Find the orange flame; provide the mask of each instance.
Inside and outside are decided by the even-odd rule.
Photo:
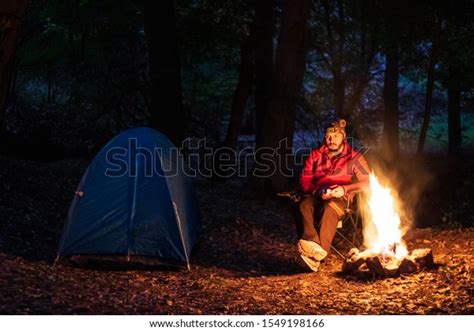
[[[394,200],[391,193],[390,189],[382,186],[373,172],[370,176],[370,187],[371,191],[368,203],[370,210],[369,219],[364,228],[364,244],[369,250],[377,254],[380,254],[385,257],[393,258],[400,260],[408,254],[407,248],[402,240],[404,233],[401,228],[400,223],[400,218],[395,208]]]

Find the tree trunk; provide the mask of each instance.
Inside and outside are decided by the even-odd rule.
[[[354,79],[354,84],[350,94],[346,99],[345,105],[346,111],[346,115],[348,115],[348,120],[354,117],[354,111],[358,109],[365,89],[370,81],[370,75],[366,72],[360,72],[359,74],[360,76]]]
[[[434,84],[435,67],[437,60],[440,47],[441,31],[441,27],[442,21],[440,18],[436,18],[437,21],[430,55],[427,77],[425,108],[424,116],[419,138],[417,150],[417,154],[422,154],[423,152],[426,136],[428,130],[432,107],[432,99]]]
[[[253,63],[254,37],[254,33],[252,30],[248,38],[241,47],[239,74],[239,79],[235,90],[233,96],[232,102],[231,115],[227,132],[223,145],[231,148],[235,150],[240,132],[242,120],[246,104],[251,92],[254,68]]]
[[[338,67],[333,75],[333,93],[334,99],[335,113],[338,118],[342,118],[346,119],[345,102],[345,91],[346,85],[344,76],[340,67]]]
[[[338,20],[336,24],[332,24],[332,20],[331,16],[333,10],[329,1],[326,0],[322,2],[325,14],[325,21],[328,38],[330,56],[331,60],[330,67],[333,78],[332,86],[333,98],[335,113],[338,118],[346,118],[345,103],[346,76],[343,70],[344,35],[344,14],[342,2],[337,0]],[[335,39],[333,33],[333,25],[338,38]]]
[[[362,1],[360,9],[360,22],[361,22],[358,66],[347,79],[347,80],[351,82],[351,91],[346,98],[345,107],[347,108],[347,112],[353,120],[352,119],[353,124],[348,128],[351,128],[348,133],[357,134],[357,131],[354,126],[354,114],[359,108],[362,97],[365,89],[372,79],[370,71],[371,65],[377,50],[370,38],[373,33],[368,31],[368,25],[366,20],[369,3],[363,2]]]
[[[47,69],[47,75],[46,73],[47,81],[47,96],[46,100],[49,105],[52,101],[52,88],[53,90],[52,77],[53,77],[52,72],[51,65],[49,65]]]
[[[454,65],[450,65],[448,71],[449,69],[448,88],[448,131],[449,141],[448,150],[449,154],[454,156],[460,154],[461,150],[462,134],[461,130],[460,103],[461,96],[460,77],[460,72],[458,68]]]
[[[255,106],[256,124],[256,149],[262,146],[263,125],[266,112],[268,111],[271,98],[271,92],[273,69],[273,36],[274,32],[273,15],[273,0],[260,0],[256,2],[256,43],[255,56],[256,78]]]
[[[18,79],[18,62],[19,61],[15,60],[12,64],[11,74],[10,83],[5,101],[5,104],[7,104],[11,101],[15,100],[16,96],[17,83]]]
[[[25,12],[28,2],[27,0],[12,0],[8,1],[0,1],[0,35],[2,38],[0,41],[0,128],[3,128],[4,124],[4,110],[5,112],[7,94],[9,89],[14,56],[15,52],[17,39],[20,27],[21,20]]]
[[[154,10],[155,1],[149,0],[145,0],[144,5],[144,23],[149,50],[150,62],[151,90],[151,126],[159,130],[169,138],[177,145],[180,145],[184,135],[185,122],[182,101],[181,74],[181,66],[179,56],[176,22],[175,5],[173,0],[164,0],[159,2],[158,6],[158,10]]]
[[[400,148],[399,141],[399,113],[398,90],[398,78],[399,74],[398,69],[398,52],[396,48],[391,48],[386,55],[386,68],[384,82],[384,89],[383,93],[384,97],[384,116],[383,141],[383,153],[387,160],[392,160],[398,156]]]
[[[347,77],[343,68],[344,62],[344,54],[345,32],[345,27],[344,29],[345,21],[344,8],[342,0],[337,0],[337,4],[338,20],[336,25],[336,29],[338,36],[337,43],[337,47],[336,54],[333,54],[334,56],[335,71],[333,75],[333,82],[335,110],[337,117],[342,118],[349,120],[349,111],[346,107],[345,96],[346,86],[347,84],[346,79]]]
[[[215,151],[214,156],[214,169],[213,178],[216,180],[221,180],[232,175],[232,171],[229,171],[228,166],[226,162],[230,160],[234,162],[238,140],[241,128],[242,120],[248,99],[251,93],[254,74],[254,66],[253,64],[254,56],[253,52],[255,48],[254,39],[254,29],[252,29],[247,39],[241,47],[239,73],[239,79],[232,99],[231,114],[226,136],[220,148]]]
[[[311,0],[301,0],[299,1],[285,1],[282,16],[281,29],[277,48],[275,70],[272,87],[272,97],[270,105],[270,111],[266,113],[263,129],[263,144],[271,154],[271,158],[275,172],[267,175],[266,180],[274,191],[280,191],[287,188],[290,175],[286,163],[291,153],[286,146],[291,148],[293,144],[293,138],[297,99],[301,91],[306,61],[308,24]],[[278,147],[283,140],[283,149]]]
[[[394,160],[398,155],[400,150],[399,139],[399,103],[398,96],[399,92],[398,85],[399,76],[398,51],[398,29],[393,12],[393,8],[386,8],[387,41],[386,48],[386,64],[383,93],[384,99],[384,123],[382,139],[382,154],[386,160]],[[393,7],[389,5],[388,7]]]

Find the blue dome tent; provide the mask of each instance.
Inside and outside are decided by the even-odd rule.
[[[183,159],[169,139],[162,134],[150,128],[134,128],[126,131],[113,138],[97,155],[91,163],[83,176],[72,202],[60,241],[57,262],[79,262],[95,260],[116,261],[161,264],[186,265],[189,269],[189,256],[201,230],[201,221],[199,209],[190,178],[185,173]]]

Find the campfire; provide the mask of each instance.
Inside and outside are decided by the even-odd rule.
[[[369,212],[364,223],[363,233],[365,250],[361,252],[356,248],[351,249],[343,265],[343,272],[361,275],[376,275],[382,277],[395,277],[401,274],[406,274],[415,272],[425,268],[430,268],[434,266],[433,256],[431,249],[415,249],[410,254],[402,238],[408,229],[402,227],[399,214],[396,210],[394,199],[389,188],[383,187],[380,183],[375,174],[370,174],[370,187],[371,191],[368,202]]]

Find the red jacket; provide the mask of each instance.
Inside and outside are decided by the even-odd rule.
[[[306,160],[304,168],[302,172],[300,181],[303,192],[312,194],[320,190],[328,188],[334,185],[342,185],[347,193],[364,188],[364,186],[368,184],[370,171],[367,163],[363,155],[355,151],[346,143],[341,154],[331,160],[328,155],[328,149],[326,145],[313,149]]]

